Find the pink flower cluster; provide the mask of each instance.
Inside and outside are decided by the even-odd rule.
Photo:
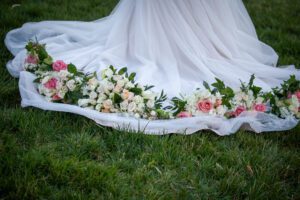
[[[209,113],[212,109],[217,108],[217,107],[222,105],[222,101],[221,99],[217,99],[214,104],[213,102],[212,102],[208,99],[204,99],[199,101],[198,101],[196,106],[198,110],[204,113]],[[190,112],[184,111],[182,112],[181,112],[176,116],[179,118],[183,118],[192,117],[192,114]]]
[[[44,84],[45,88],[50,89],[56,89],[57,84],[58,80],[55,78],[51,78],[49,81]]]
[[[38,64],[39,60],[40,59],[36,56],[31,54],[29,54],[25,60],[26,63],[31,64],[36,64],[34,65]]]
[[[247,111],[247,108],[245,106],[241,105],[239,106],[237,106],[235,110],[227,113],[226,116],[231,117],[237,117],[243,113],[243,112]],[[262,104],[254,104],[252,109],[254,110],[252,111],[261,112],[266,112],[267,110],[267,106],[265,104],[261,103]]]
[[[66,70],[67,68],[67,64],[65,63],[61,60],[58,60],[52,64],[52,66],[53,70],[58,72],[62,70]]]

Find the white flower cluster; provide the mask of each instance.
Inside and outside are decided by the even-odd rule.
[[[63,100],[68,92],[73,92],[78,86],[80,87],[83,82],[83,78],[78,76],[73,76],[75,75],[71,73],[66,70],[62,70],[58,72],[56,71],[38,72],[37,77],[38,75],[38,82],[39,80],[38,89],[39,93],[45,96],[47,101],[52,101]]]
[[[252,91],[250,90],[246,91],[248,92],[239,91],[235,92],[235,94],[233,98],[230,102],[230,105],[231,103],[233,109],[237,108],[237,107],[241,106],[245,107],[246,110],[252,110],[254,105],[261,104],[263,104],[265,100],[263,97],[259,96],[256,99],[254,96]]]
[[[290,96],[292,97],[282,100],[278,100],[280,99],[276,98],[276,105],[279,109],[281,117],[286,118],[286,117],[295,116],[298,118],[300,118],[300,103],[298,97],[295,95]]]
[[[25,66],[24,67],[26,71],[34,71],[38,69],[38,65],[37,64],[29,63],[25,62]]]
[[[187,103],[185,107],[186,111],[187,111],[194,116],[198,116],[206,114],[222,116],[226,113],[228,109],[225,105],[222,105],[222,97],[220,93],[212,94],[209,90],[205,89],[197,89],[193,94],[188,96],[184,99]]]
[[[95,75],[90,77],[85,86],[82,87],[82,93],[86,98],[78,99],[78,104],[80,107],[89,108],[100,112],[111,113],[121,113],[136,117],[137,118],[143,118],[154,119],[157,117],[156,108],[156,102],[157,94],[149,90],[145,90],[145,87],[134,83],[134,81],[129,79],[125,74],[120,74],[113,68],[106,68],[102,73],[102,78],[100,81]]]

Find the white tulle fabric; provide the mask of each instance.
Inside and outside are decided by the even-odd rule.
[[[241,128],[258,132],[286,130],[295,127],[298,121],[293,118],[282,120],[271,114],[253,113],[245,113],[240,117],[230,120],[213,116],[205,116],[183,119],[150,121],[121,116],[117,114],[105,114],[71,105],[46,102],[43,97],[38,94],[32,81],[34,79],[33,75],[23,70],[26,53],[24,47],[29,40],[37,38],[39,42],[47,44],[47,50],[56,60],[60,59],[69,63],[73,63],[81,70],[88,72],[100,71],[109,65],[120,67],[128,66],[129,71],[137,72],[137,81],[143,84],[151,84],[156,86],[155,91],[165,90],[170,97],[182,94],[188,94],[201,85],[204,80],[212,84],[217,76],[231,87],[238,89],[241,80],[246,82],[253,73],[256,77],[255,83],[265,90],[269,90],[294,74],[299,78],[300,72],[290,65],[284,68],[276,68],[278,56],[272,48],[258,40],[254,26],[241,0],[121,0],[109,17],[90,22],[68,21],[46,21],[35,23],[26,23],[21,28],[10,31],[7,35],[5,41],[6,46],[16,57],[6,65],[11,75],[21,78],[19,82],[22,99],[22,106],[34,106],[42,109],[69,112],[86,116],[94,120],[99,124],[116,128],[136,130],[151,134],[184,133],[190,134],[203,129],[210,129],[222,136],[235,132]]]

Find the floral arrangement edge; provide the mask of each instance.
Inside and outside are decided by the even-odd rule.
[[[216,78],[216,82],[210,85],[204,81],[202,87],[197,89],[190,95],[183,95],[171,98],[169,105],[166,106],[168,98],[164,91],[157,93],[151,90],[155,86],[141,85],[135,81],[136,73],[128,73],[126,66],[120,69],[110,66],[102,71],[101,74],[85,74],[77,69],[75,65],[66,63],[60,60],[54,61],[46,50],[45,45],[37,42],[29,41],[26,46],[27,54],[25,61],[25,70],[35,74],[37,78],[34,81],[36,84],[39,94],[43,95],[47,101],[70,104],[106,113],[120,113],[124,115],[153,120],[160,119],[183,118],[207,115],[211,115],[229,118],[239,117],[243,112],[248,111],[260,112],[273,114],[281,118],[294,117],[300,119],[300,80],[297,80],[295,75],[291,75],[289,79],[283,82],[280,87],[277,87],[268,92],[263,92],[261,87],[254,85],[255,76],[253,74],[248,83],[241,82],[240,90],[236,91],[226,85],[220,79]]]

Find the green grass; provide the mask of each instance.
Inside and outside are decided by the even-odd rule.
[[[166,199],[300,199],[300,127],[285,132],[258,134],[242,132],[226,137],[220,137],[211,132],[203,131],[191,136],[172,135],[164,136],[150,136],[139,134],[127,133],[96,125],[93,121],[77,115],[45,111],[33,108],[21,108],[17,79],[12,78],[5,68],[5,64],[12,57],[2,43],[6,32],[29,21],[51,20],[93,20],[108,15],[116,4],[117,0],[49,0],[45,1],[39,0],[1,0],[0,25],[1,46],[0,51],[0,108],[0,199]],[[273,46],[280,56],[280,65],[295,64],[300,67],[300,2],[296,0],[246,0],[246,5],[255,24],[261,40]],[[22,4],[18,7],[11,9],[12,4]]]

